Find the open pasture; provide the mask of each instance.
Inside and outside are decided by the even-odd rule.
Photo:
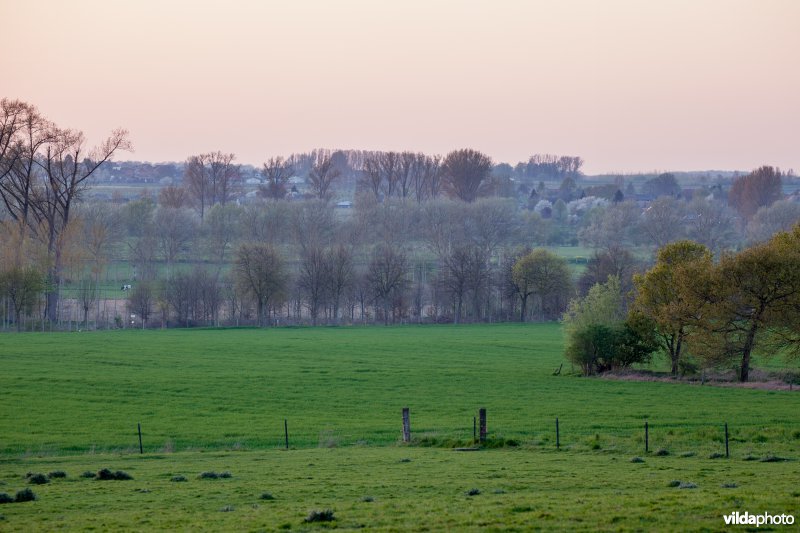
[[[561,332],[557,325],[505,324],[499,325],[141,331],[0,335],[0,492],[10,493],[31,486],[40,500],[0,506],[0,529],[161,529],[310,530],[320,526],[302,522],[311,509],[333,509],[338,529],[588,529],[722,529],[722,514],[738,511],[799,513],[800,497],[796,484],[800,454],[800,393],[716,387],[676,383],[619,381],[576,377],[566,362],[560,376],[552,375],[563,361]],[[503,448],[463,453],[449,447],[471,445],[473,417],[481,406],[488,410],[489,445]],[[99,481],[79,476],[103,468],[124,470],[134,476],[132,481]],[[42,485],[26,484],[26,472],[66,471],[68,477]],[[410,406],[413,445],[400,444],[400,410]],[[198,479],[205,471],[232,472],[230,479]],[[730,426],[730,459],[724,458],[723,422]],[[644,420],[650,424],[649,453],[644,453]],[[290,451],[284,451],[284,418],[289,422]],[[142,422],[144,453],[140,455],[136,425]],[[555,417],[560,421],[560,452],[555,449]],[[669,487],[672,481],[682,481],[687,488]],[[170,481],[181,474],[187,482]],[[265,491],[276,499],[260,499]]]
[[[413,435],[429,443],[472,439],[473,419],[479,407],[488,408],[489,434],[537,446],[555,446],[555,417],[560,418],[561,445],[612,448],[635,452],[643,447],[643,421],[648,420],[651,427],[651,447],[691,447],[719,451],[722,423],[729,422],[737,453],[793,452],[800,443],[797,432],[800,395],[791,392],[735,389],[683,384],[618,381],[573,377],[567,362],[561,376],[552,375],[562,362],[562,336],[557,324],[507,325],[415,326],[384,328],[293,328],[262,330],[128,331],[60,334],[0,335],[0,402],[5,406],[0,421],[0,454],[52,454],[138,450],[137,423],[142,423],[145,450],[242,449],[276,448],[284,445],[284,419],[288,420],[291,447],[394,444],[400,439],[400,408],[410,406]]]

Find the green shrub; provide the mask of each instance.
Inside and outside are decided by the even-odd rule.
[[[32,484],[45,484],[50,482],[50,480],[45,474],[38,473],[34,474],[28,474],[28,482]]]
[[[47,474],[50,479],[52,479],[66,478],[67,474],[63,471],[59,470],[56,471],[53,471]]]
[[[95,479],[100,480],[131,480],[134,478],[129,474],[120,470],[113,472],[109,469],[102,469],[96,473]]]
[[[33,501],[37,500],[37,496],[35,494],[30,488],[26,488],[17,492],[15,496],[15,502],[19,503]]]
[[[8,494],[3,492],[4,493],[0,493],[0,504],[3,504],[10,503],[14,502],[14,498],[12,497]]]
[[[321,522],[329,522],[335,520],[334,511],[330,509],[323,510],[314,510],[310,511],[306,518],[305,517],[304,522],[308,523]]]

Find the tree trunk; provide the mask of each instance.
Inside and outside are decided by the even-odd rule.
[[[741,366],[739,374],[739,380],[743,383],[748,381],[749,377],[749,369],[752,349],[754,345],[755,336],[758,327],[755,321],[748,332],[742,352],[742,357]]]
[[[524,295],[520,296],[521,303],[520,316],[519,320],[520,322],[524,322],[525,321],[525,317],[527,304],[528,295]]]

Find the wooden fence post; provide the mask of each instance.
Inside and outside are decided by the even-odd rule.
[[[644,426],[645,432],[645,449],[646,453],[649,452],[649,430],[648,423],[649,422],[645,421],[645,428]]]
[[[726,458],[729,458],[729,437],[728,426],[727,421],[724,426],[725,434],[725,448]]]
[[[137,423],[138,431],[139,442],[140,448],[140,454],[143,454],[142,433],[141,432],[141,424],[139,423]]]
[[[403,438],[403,442],[408,444],[411,440],[410,415],[408,406],[402,409],[402,416]]]
[[[486,439],[487,433],[486,408],[479,408],[479,425],[480,423],[479,429],[480,433],[479,434],[480,442],[484,443]]]
[[[288,429],[288,420],[286,419],[284,420],[285,438],[285,449],[288,450],[289,448]]]
[[[560,441],[559,424],[559,420],[557,416],[555,420],[556,430],[556,443],[557,449],[560,449]]]

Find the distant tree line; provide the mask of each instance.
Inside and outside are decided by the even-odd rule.
[[[635,188],[621,176],[608,183],[592,183],[582,176],[580,157],[535,155],[522,165],[494,164],[488,156],[472,149],[455,150],[443,156],[391,151],[324,150],[265,159],[255,186],[247,186],[234,154],[214,152],[189,156],[183,164],[183,181],[128,200],[97,201],[86,197],[91,178],[119,150],[131,148],[125,131],[116,131],[95,150],[86,150],[81,133],[57,128],[28,104],[3,99],[0,120],[0,294],[4,323],[22,329],[27,321],[40,324],[57,322],[62,292],[66,286],[86,328],[103,299],[112,265],[130,267],[124,299],[116,313],[134,315],[136,327],[183,327],[227,324],[238,325],[525,321],[564,319],[571,338],[570,355],[588,374],[629,365],[660,349],[670,356],[674,372],[713,361],[705,353],[731,352],[741,336],[730,331],[721,345],[706,323],[693,322],[676,337],[666,336],[657,313],[644,304],[653,271],[672,261],[660,257],[688,239],[709,255],[704,267],[710,272],[763,247],[800,220],[799,205],[782,194],[783,173],[767,166],[735,179],[728,191],[716,184],[701,184],[687,193],[672,174],[656,174]],[[587,250],[567,259],[552,251],[559,245],[585,246]],[[707,293],[681,293],[686,302],[709,302]],[[346,185],[352,202],[338,204]],[[131,326],[130,320],[116,316],[116,326]],[[756,330],[756,342],[775,326]]]

